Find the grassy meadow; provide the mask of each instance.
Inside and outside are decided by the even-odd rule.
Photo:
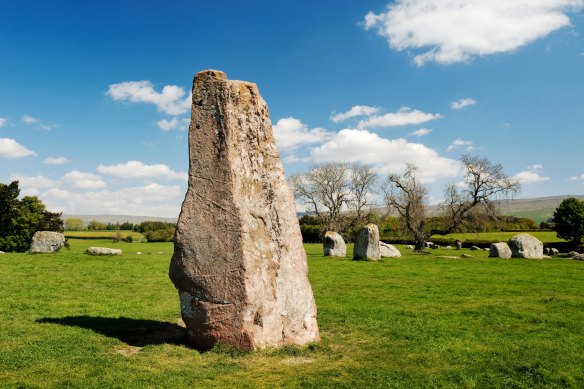
[[[498,242],[500,241],[505,242],[521,232],[499,232],[467,233],[454,233],[446,235],[434,235],[429,239],[446,239],[453,242],[458,239],[464,242],[466,241],[477,242]],[[555,231],[530,231],[525,233],[527,233],[535,237],[545,244],[548,244],[558,242],[565,242],[565,240],[558,238]]]
[[[0,387],[194,387],[198,388],[319,387],[516,387],[584,387],[584,263],[557,256],[550,260],[508,260],[487,258],[488,252],[463,250],[474,258],[461,259],[459,251],[435,250],[430,254],[412,254],[399,245],[404,257],[376,262],[351,262],[349,245],[348,258],[323,258],[320,245],[306,245],[311,281],[317,304],[322,341],[311,345],[242,353],[220,346],[204,354],[185,346],[177,294],[167,275],[172,243],[112,243],[106,240],[69,240],[72,249],[51,255],[5,254],[0,259]],[[82,253],[89,246],[117,247],[125,251],[121,257],[93,257]]]

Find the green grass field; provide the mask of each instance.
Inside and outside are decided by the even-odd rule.
[[[52,255],[4,254],[0,259],[0,387],[161,387],[224,388],[293,387],[492,387],[513,388],[584,387],[584,263],[559,257],[548,260],[507,260],[486,258],[487,252],[462,250],[475,258],[460,260],[458,251],[436,250],[429,254],[411,254],[398,245],[405,257],[372,263],[322,257],[321,245],[306,245],[311,280],[317,304],[322,341],[314,345],[240,353],[222,346],[204,354],[185,346],[177,294],[167,275],[172,243],[117,243],[70,239],[71,250]],[[121,257],[95,257],[82,254],[87,246],[117,247],[125,251]]]
[[[96,231],[65,231],[64,234],[67,239],[111,239],[117,235],[118,231],[106,230],[100,230]],[[119,231],[121,237],[124,238],[131,235],[134,240],[138,240],[144,236],[144,235],[138,232],[130,231]]]
[[[458,239],[465,241],[497,242],[501,241],[505,242],[520,232],[486,232],[484,233],[455,233],[447,235],[434,235],[429,239],[447,239],[453,242]],[[527,233],[535,237],[545,244],[557,242],[565,242],[565,240],[558,238],[555,231],[529,231]]]

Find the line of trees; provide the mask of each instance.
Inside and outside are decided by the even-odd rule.
[[[464,178],[461,183],[447,185],[444,190],[445,199],[440,208],[441,217],[429,219],[426,214],[428,187],[419,179],[417,166],[407,163],[404,173],[390,173],[384,180],[380,180],[371,165],[362,164],[330,163],[315,166],[306,174],[292,176],[290,180],[296,200],[304,204],[307,210],[325,230],[334,230],[347,235],[351,230],[361,226],[371,218],[372,207],[384,206],[388,214],[393,213],[398,215],[399,222],[404,226],[415,243],[417,250],[421,250],[429,236],[437,233],[444,234],[471,229],[481,223],[500,220],[495,204],[495,200],[516,195],[521,189],[520,184],[517,180],[505,174],[501,164],[491,162],[488,158],[465,154],[459,158],[464,171]],[[383,200],[379,201],[379,192],[382,193]]]

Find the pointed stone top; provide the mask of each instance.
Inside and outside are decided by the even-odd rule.
[[[209,69],[198,72],[195,77],[207,77],[220,79],[224,80],[228,80],[227,79],[226,73],[218,70]]]

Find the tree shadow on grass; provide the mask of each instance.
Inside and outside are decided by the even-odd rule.
[[[170,344],[179,345],[187,345],[187,329],[176,324],[160,321],[141,319],[134,319],[122,317],[116,318],[85,316],[70,316],[61,318],[43,318],[36,321],[38,323],[49,323],[89,329],[105,336],[115,338],[131,346],[138,347],[142,347],[150,345]]]

